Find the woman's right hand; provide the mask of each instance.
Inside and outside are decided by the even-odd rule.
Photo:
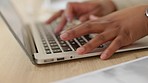
[[[111,0],[98,0],[100,1],[83,2],[79,3],[81,2],[72,2],[68,3],[66,8],[65,10],[61,10],[54,14],[46,23],[49,24],[51,23],[58,18],[61,17],[61,21],[57,27],[55,29],[55,33],[60,33],[63,29],[63,28],[66,24],[68,22],[72,22],[73,19],[76,18],[82,22],[84,22],[88,20],[89,20],[89,16],[92,15],[98,16],[98,17],[106,15],[116,10],[116,8],[114,4]]]

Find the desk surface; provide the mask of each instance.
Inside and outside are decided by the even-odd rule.
[[[32,64],[19,45],[10,32],[7,27],[4,27],[3,24],[0,23],[0,65],[0,83],[48,83],[50,82],[59,80],[75,76],[89,72],[103,68],[113,65],[117,64],[131,60],[141,57],[142,57],[148,54],[148,49],[127,52],[114,54],[114,55],[111,59],[107,60],[100,60],[98,56],[94,57],[69,61],[57,63],[50,64],[46,65],[36,66]]]

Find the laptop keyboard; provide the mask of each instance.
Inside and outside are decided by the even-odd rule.
[[[67,45],[66,41],[61,40],[60,37],[61,36],[56,36],[57,39],[64,52],[67,52],[72,51],[72,50],[68,44]]]
[[[39,28],[39,31],[41,34],[42,41],[46,54],[58,53],[65,52],[76,51],[76,49],[83,45],[92,39],[91,38],[89,35],[80,36],[82,37],[71,39],[73,40],[65,41],[61,40],[59,35],[51,34],[53,32],[49,31],[52,29],[48,29],[51,27],[45,27],[45,25],[39,23],[38,25],[37,23],[37,27],[40,28],[44,28],[42,29],[43,31],[42,33]],[[101,45],[97,48],[103,48],[104,46],[105,45]]]

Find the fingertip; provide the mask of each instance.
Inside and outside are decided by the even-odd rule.
[[[58,33],[57,34],[61,32],[62,31],[62,27],[63,26],[59,25],[54,29],[54,33]]]
[[[91,20],[95,20],[99,18],[93,15],[90,15],[89,18]]]
[[[67,21],[70,23],[73,23],[73,18],[67,17]]]
[[[78,48],[76,51],[78,54],[83,54],[85,52],[85,48],[83,47]]]
[[[73,18],[74,14],[73,16],[73,11],[71,7],[68,7],[68,9],[66,9],[65,16],[66,17],[68,22],[72,22]]]
[[[43,22],[46,24],[49,24],[50,23],[48,19],[47,21]]]
[[[106,57],[107,55],[106,54],[102,54],[100,57],[102,60],[106,60],[107,58]]]
[[[60,38],[63,40],[68,40],[68,34],[66,33],[64,33],[60,35]]]
[[[73,21],[68,17],[67,16],[67,21],[69,22]]]
[[[105,60],[109,58],[110,56],[107,51],[106,51],[102,53],[100,57],[102,60]]]
[[[72,12],[67,10],[65,14],[66,19],[68,22],[72,22],[73,18],[73,14],[71,13]]]

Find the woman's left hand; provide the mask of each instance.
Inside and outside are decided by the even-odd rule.
[[[101,55],[101,59],[107,59],[119,49],[124,46],[130,45],[131,44],[137,40],[147,35],[148,35],[148,19],[145,15],[145,12],[148,7],[148,5],[142,5],[144,6],[139,6],[125,9],[113,13],[104,17],[98,18],[91,16],[89,21],[86,22],[77,26],[76,27],[64,32],[61,36],[60,36],[62,40],[70,40],[74,38],[79,37],[83,35],[94,33],[97,34],[94,38],[87,43],[76,50],[77,53],[79,54],[83,54],[87,53],[91,51],[100,45],[106,42],[111,41],[111,43],[107,48]]]

